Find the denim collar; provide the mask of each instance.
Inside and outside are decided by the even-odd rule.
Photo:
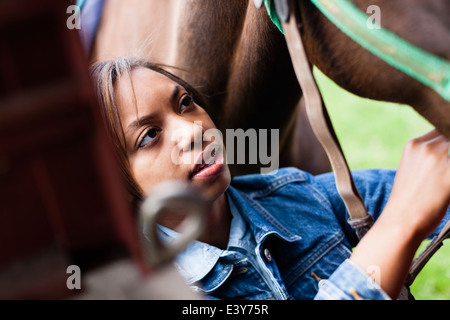
[[[216,279],[217,284],[220,280],[224,280],[232,272],[232,265],[218,263],[220,257],[224,257],[233,253],[233,248],[237,247],[242,248],[247,251],[255,251],[265,239],[268,235],[273,234],[288,242],[298,241],[302,238],[297,235],[293,235],[286,229],[250,195],[246,192],[242,192],[230,185],[226,193],[229,203],[231,213],[233,216],[231,223],[230,234],[228,248],[224,250],[218,248],[200,241],[194,241],[175,258],[175,265],[188,284],[191,285],[201,280],[215,267],[214,273],[222,275],[222,279]],[[163,241],[170,241],[180,236],[177,232],[163,226],[159,226],[160,234]],[[254,241],[252,245],[251,241],[252,237]]]
[[[214,267],[217,263],[220,257],[232,254],[230,249],[238,247],[249,251],[254,245],[252,242],[253,236],[246,222],[240,214],[235,205],[233,200],[227,191],[227,196],[232,218],[227,249],[223,250],[203,242],[199,241],[194,241],[189,244],[186,249],[179,253],[175,260],[175,265],[188,284],[192,284],[204,278]],[[159,226],[160,235],[163,241],[171,241],[178,238],[180,234],[173,230],[163,226]]]
[[[262,243],[269,234],[276,234],[279,238],[289,242],[297,241],[301,239],[301,237],[293,234],[277,221],[277,219],[261,205],[256,196],[246,192],[243,192],[231,186],[228,190],[229,197],[232,198],[237,209],[248,223],[254,235],[258,245]]]

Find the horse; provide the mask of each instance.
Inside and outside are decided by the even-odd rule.
[[[124,55],[138,56],[172,67],[173,72],[195,86],[207,98],[209,114],[221,130],[229,128],[275,128],[280,130],[280,166],[295,166],[314,174],[330,171],[330,165],[323,150],[316,139],[309,125],[302,102],[302,91],[298,84],[283,34],[274,25],[265,10],[255,8],[252,0],[232,0],[222,1],[200,0],[145,0],[106,0],[90,57],[91,61],[100,61]],[[430,89],[380,60],[347,37],[319,12],[311,2],[298,0],[302,23],[301,31],[309,61],[340,86],[357,95],[372,99],[410,105],[446,136],[450,137],[450,104]],[[351,0],[355,5],[364,11],[371,5],[376,4],[381,10],[381,25],[417,46],[445,59],[450,60],[450,4],[445,0],[375,0]],[[259,166],[230,166],[234,175],[255,172]]]
[[[436,92],[391,66],[362,48],[337,29],[329,20],[324,17],[310,1],[300,1],[300,9],[303,26],[302,35],[310,62],[316,66],[326,75],[343,88],[359,96],[376,100],[385,101],[409,105],[426,119],[448,138],[450,138],[450,102],[439,96]],[[414,45],[445,60],[450,60],[450,22],[448,18],[450,11],[450,2],[443,0],[432,0],[428,1],[412,0],[399,0],[395,1],[383,0],[372,1],[364,0],[351,0],[357,7],[365,12],[370,5],[377,5],[380,9],[382,26]]]

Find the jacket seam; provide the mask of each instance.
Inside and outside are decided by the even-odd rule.
[[[312,192],[316,197],[319,201],[331,209],[333,208],[333,206],[331,202],[328,199],[319,189],[314,186],[310,184],[304,186],[312,191]]]
[[[289,237],[293,237],[292,233],[290,232],[286,229],[268,212],[263,208],[256,202],[255,203],[254,199],[246,195],[244,195],[252,205],[255,210],[256,210],[269,221],[272,225],[276,226],[279,230],[283,232]]]
[[[208,294],[214,291],[219,287],[220,287],[222,283],[224,283],[233,270],[233,265],[231,265],[231,267],[226,275],[222,277],[222,276],[227,270],[228,266],[230,266],[230,264],[226,264],[224,268],[214,281],[214,282],[209,285],[208,287],[204,287],[202,291],[203,291]]]
[[[325,243],[309,257],[301,265],[294,269],[288,277],[286,277],[286,286],[289,287],[301,276],[314,264],[319,260],[326,254],[340,243],[341,243],[345,235],[341,232],[338,232],[330,239]]]
[[[351,252],[344,244],[343,246],[345,250],[342,250],[338,244],[336,247],[336,249],[347,259],[351,256]]]
[[[269,194],[283,186],[290,183],[297,182],[302,182],[306,181],[304,177],[300,175],[297,174],[293,175],[282,177],[272,182],[262,190],[255,192],[251,193],[254,198],[257,198],[265,196]]]

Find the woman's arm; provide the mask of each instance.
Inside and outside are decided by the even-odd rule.
[[[435,130],[423,136],[410,141],[405,148],[399,168],[397,172],[390,198],[383,212],[369,232],[362,239],[356,247],[350,259],[364,270],[370,269],[375,266],[380,272],[376,280],[384,291],[393,298],[397,297],[403,284],[415,253],[423,239],[436,228],[444,216],[450,204],[450,158],[448,154],[450,142]]]

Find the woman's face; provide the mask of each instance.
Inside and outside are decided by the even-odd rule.
[[[201,188],[208,199],[215,200],[228,188],[230,181],[230,174],[227,166],[224,162],[223,142],[214,137],[208,136],[208,132],[215,132],[215,126],[205,110],[195,104],[190,95],[182,86],[158,72],[145,68],[136,68],[131,73],[131,79],[134,89],[134,94],[130,81],[123,76],[116,86],[118,109],[127,144],[127,149],[132,175],[146,196],[157,183],[169,180],[180,180],[187,181]]]

